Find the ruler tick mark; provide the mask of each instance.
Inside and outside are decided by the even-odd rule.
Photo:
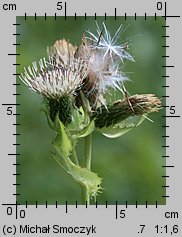
[[[10,153],[7,155],[12,156],[10,155],[15,156],[20,156],[20,154],[18,153]]]
[[[68,210],[67,204],[67,200],[66,202],[66,214]]]
[[[14,73],[13,76],[18,76],[22,74],[16,73]]]
[[[115,204],[116,212],[116,219],[118,219],[118,205],[117,200]]]
[[[125,19],[126,21],[127,16],[126,12],[125,15]]]
[[[17,106],[21,104],[16,103],[14,104],[3,104],[1,105],[10,106]]]
[[[161,167],[166,168],[174,168],[174,165],[164,165]]]
[[[67,20],[67,4],[65,0],[65,20]]]
[[[167,15],[166,18],[180,18],[182,16],[173,15],[169,16],[171,15]],[[163,15],[163,17],[164,17],[164,16]]]
[[[161,117],[172,118],[179,118],[181,116],[177,115],[176,116],[174,115],[164,115]]]
[[[167,9],[167,5],[165,1],[164,14],[165,12],[164,18],[166,22]]]
[[[20,56],[20,54],[16,53],[12,54],[14,53],[10,53],[7,55],[12,56]]]

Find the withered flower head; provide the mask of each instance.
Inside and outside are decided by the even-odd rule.
[[[77,49],[77,46],[73,46],[70,42],[65,40],[66,39],[61,39],[63,40],[57,40],[54,44],[54,45],[47,49],[48,53],[48,55],[53,57],[58,61],[64,65],[70,65],[74,60],[74,56]]]
[[[121,122],[129,117],[137,115],[144,115],[150,113],[157,112],[162,109],[162,103],[160,99],[153,94],[143,94],[141,95],[134,95],[122,100],[117,101],[113,104],[109,106],[106,108],[103,106],[99,108],[94,112],[93,117],[95,119],[95,123],[96,127],[101,128],[106,127],[117,124]]]

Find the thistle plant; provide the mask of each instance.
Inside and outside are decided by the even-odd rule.
[[[115,138],[120,136],[131,130],[141,124],[143,120],[147,117],[149,113],[156,112],[161,109],[161,100],[152,94],[134,95],[130,96],[125,87],[125,81],[128,79],[120,69],[122,64],[127,60],[134,62],[134,58],[128,52],[129,46],[128,42],[123,44],[119,42],[123,28],[120,26],[112,37],[104,22],[100,27],[96,22],[96,33],[89,31],[84,32],[79,47],[75,46],[67,40],[63,39],[57,40],[54,45],[48,48],[48,57],[40,59],[38,63],[34,62],[21,74],[20,79],[33,91],[37,93],[41,96],[42,100],[41,110],[45,113],[50,128],[54,130],[56,135],[52,145],[51,156],[60,166],[64,170],[80,185],[82,192],[82,196],[83,204],[89,204],[92,197],[95,201],[98,194],[104,192],[101,184],[102,178],[91,170],[92,146],[92,132],[97,131],[110,138]],[[84,139],[85,152],[84,157],[84,164],[82,164],[76,150],[79,139]],[[115,101],[113,93],[116,89],[120,95],[120,99]]]

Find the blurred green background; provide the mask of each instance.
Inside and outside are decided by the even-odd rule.
[[[114,204],[116,200],[121,204],[126,202],[133,205],[137,200],[139,204],[144,204],[147,200],[149,204],[154,204],[157,200],[159,204],[165,204],[165,199],[161,196],[166,194],[162,185],[165,185],[165,181],[161,176],[166,173],[162,165],[166,163],[163,157],[164,153],[162,137],[165,133],[164,127],[165,121],[162,116],[165,112],[164,110],[149,116],[154,122],[152,123],[146,120],[139,126],[120,138],[112,139],[107,138],[98,133],[94,133],[93,140],[93,147],[92,170],[98,173],[103,179],[103,193],[97,197],[98,204],[102,204],[106,201],[110,204]],[[21,86],[17,88],[17,92],[22,95],[16,100],[22,104],[17,110],[21,115],[18,121],[21,125],[16,132],[20,132],[21,136],[17,137],[17,142],[21,144],[17,152],[21,154],[20,161],[21,165],[17,170],[21,175],[17,177],[17,182],[21,184],[16,191],[22,195],[17,197],[17,201],[23,204],[27,201],[30,204],[35,204],[36,200],[39,204],[45,204],[45,200],[50,204],[54,204],[56,200],[60,204],[65,204],[65,200],[70,204],[74,204],[76,200],[80,203],[81,196],[80,188],[67,173],[62,170],[55,161],[50,159],[51,143],[55,135],[53,131],[48,127],[45,116],[40,110],[41,99],[38,95],[33,93],[21,82]],[[116,22],[113,17],[108,17],[105,23],[112,35],[122,23],[126,29],[120,37],[120,42],[125,42],[131,39],[129,52],[134,56],[136,62],[130,62],[126,61],[122,69],[131,80],[126,83],[126,87],[130,94],[153,93],[160,97],[166,93],[161,86],[165,84],[161,77],[164,72],[161,66],[166,62],[161,56],[166,54],[162,46],[165,42],[161,36],[165,33],[162,27],[164,20],[158,16],[156,21],[153,17],[148,17],[146,22],[144,17],[137,17],[136,22],[132,16],[126,20],[122,17],[117,17]],[[82,17],[78,17],[76,22],[73,17],[67,17],[67,21],[62,17],[58,17],[56,22],[53,17],[47,17],[46,22],[43,17],[37,17],[36,22],[33,17],[27,17],[26,22],[22,16],[17,18],[17,23],[21,24],[17,29],[17,33],[21,34],[16,41],[22,45],[18,46],[18,52],[22,55],[17,59],[21,66],[17,68],[17,73],[23,72],[23,68],[28,66],[33,61],[38,60],[46,55],[47,46],[51,46],[57,39],[65,38],[78,45],[85,30],[90,30],[95,32],[96,27],[95,22],[93,17],[87,17],[87,21]],[[83,144],[81,140],[78,146],[80,156],[83,156]],[[104,20],[101,16],[97,21],[101,25]],[[20,84],[20,79],[16,79]]]

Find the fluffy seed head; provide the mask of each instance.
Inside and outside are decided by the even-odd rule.
[[[113,37],[111,35],[103,21],[103,29],[101,30],[97,22],[96,21],[97,29],[96,28],[97,33],[95,34],[91,33],[93,32],[87,31],[89,35],[90,36],[86,38],[90,41],[90,47],[94,49],[99,49],[104,52],[103,53],[104,59],[107,55],[108,58],[109,56],[111,60],[118,58],[123,62],[123,59],[127,59],[133,61],[134,61],[133,57],[126,51],[128,48],[128,43],[123,44],[119,44],[118,41],[123,30],[122,24],[119,28],[118,28]]]
[[[127,77],[123,76],[123,73],[119,69],[121,64],[125,58],[134,61],[131,55],[127,51],[127,44],[118,44],[117,42],[119,38],[122,31],[122,26],[120,26],[116,32],[113,37],[111,35],[103,22],[103,31],[96,22],[97,29],[96,30],[97,33],[95,34],[87,30],[88,36],[83,35],[82,42],[78,48],[75,55],[81,58],[87,62],[89,68],[89,72],[86,82],[85,80],[84,91],[88,98],[92,98],[92,104],[99,101],[103,104],[104,103],[103,97],[106,92],[111,88],[117,89],[125,94],[123,90],[124,86],[123,82],[127,80]]]

